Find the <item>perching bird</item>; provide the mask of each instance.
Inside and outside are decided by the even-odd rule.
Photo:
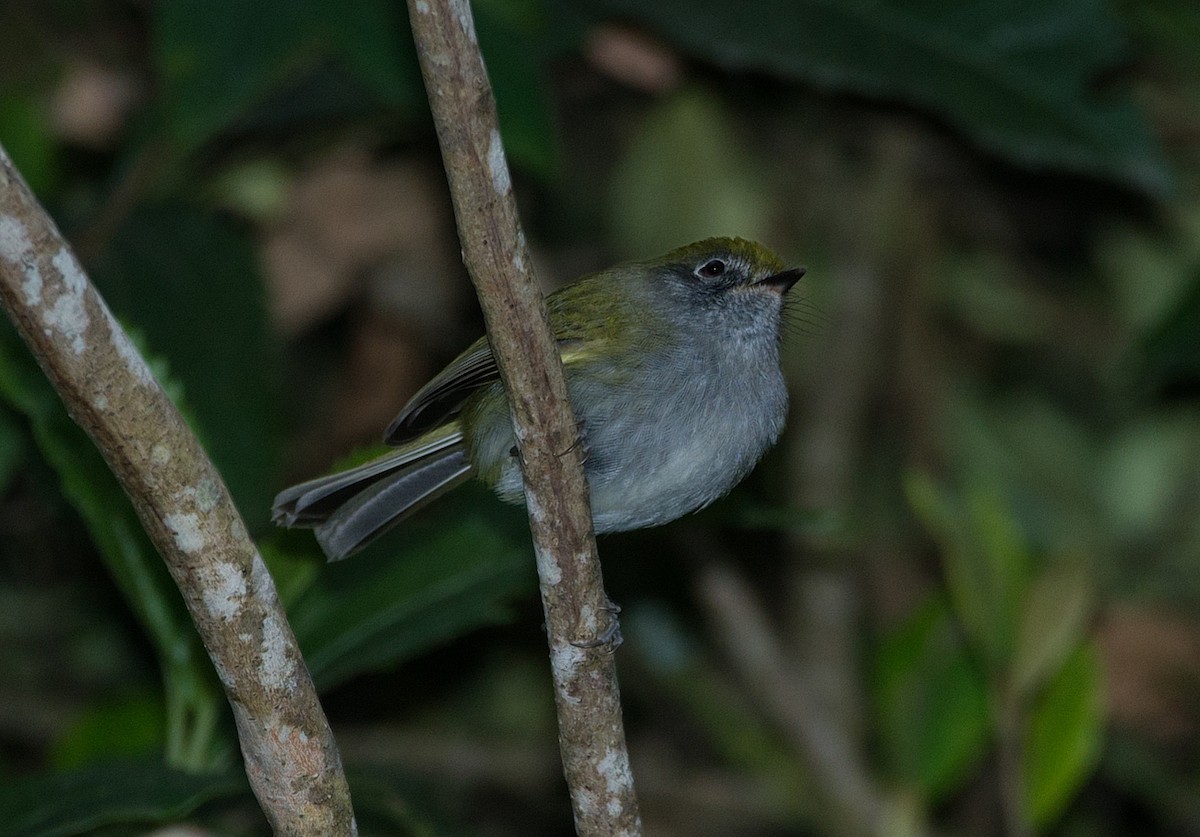
[[[740,238],[712,238],[680,248],[655,259],[621,265],[580,278],[547,297],[550,324],[559,346],[570,398],[580,427],[595,530],[600,534],[660,525],[712,503],[744,478],[783,431],[788,400],[780,363],[781,319],[785,294],[804,275],[804,268],[787,269],[779,258],[761,245]],[[384,440],[397,449],[358,467],[293,486],[277,495],[272,512],[276,524],[312,528],[331,561],[347,557],[432,500],[475,475],[510,504],[523,502],[523,484],[508,404],[487,339],[482,337],[417,392],[387,429]]]

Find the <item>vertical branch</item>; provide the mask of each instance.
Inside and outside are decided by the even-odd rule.
[[[354,835],[357,830],[337,748],[269,574],[221,478],[197,440],[84,273],[70,248],[0,147],[0,300],[74,419],[89,434],[133,502],[142,523],[180,589],[233,708],[249,781],[277,835]]]
[[[577,830],[581,835],[636,835],[641,830],[627,754],[614,662],[611,652],[598,643],[614,618],[603,588],[577,434],[561,363],[520,225],[499,130],[493,94],[481,59],[468,0],[408,0],[410,19],[449,182],[465,262],[480,299],[491,343],[510,401],[525,482],[525,492],[547,626],[565,776],[570,789]]]

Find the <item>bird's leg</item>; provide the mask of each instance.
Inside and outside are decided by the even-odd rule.
[[[580,648],[593,648],[604,647],[608,653],[612,653],[623,644],[623,637],[621,633],[618,615],[621,611],[621,607],[607,599],[607,605],[601,611],[608,615],[608,624],[591,639],[572,641],[571,644]]]
[[[583,454],[582,461],[586,463],[591,454],[591,449],[586,440],[586,422],[580,418],[577,422],[577,433],[575,441],[567,448],[558,455],[562,456],[582,446],[583,450]],[[519,457],[519,448],[514,444],[509,451],[509,455],[514,458]]]
[[[578,448],[582,448],[582,460],[585,464],[591,456],[591,446],[587,443],[586,432],[586,421],[583,419],[577,419],[577,432],[575,441],[564,451],[559,455],[564,455]]]

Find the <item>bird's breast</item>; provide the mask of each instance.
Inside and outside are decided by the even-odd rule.
[[[617,531],[661,524],[707,505],[741,481],[779,436],[786,418],[787,396],[776,349],[772,345],[755,353],[727,354],[717,362],[698,353],[683,352],[645,365],[637,383],[603,397],[576,399],[593,407],[583,410],[583,433],[588,453],[587,468],[597,531]]]

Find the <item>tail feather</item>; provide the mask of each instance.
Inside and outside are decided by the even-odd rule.
[[[374,483],[333,512],[326,521],[315,527],[317,540],[330,560],[340,560],[358,551],[423,506],[465,481],[470,475],[471,465],[461,447],[432,459],[390,474]]]
[[[352,469],[306,482],[285,490],[276,497],[273,507],[273,519],[277,524],[289,527],[314,528],[317,539],[330,560],[340,560],[357,552],[405,518],[469,478],[472,468],[462,443],[461,433],[454,432],[431,439],[423,439]]]

